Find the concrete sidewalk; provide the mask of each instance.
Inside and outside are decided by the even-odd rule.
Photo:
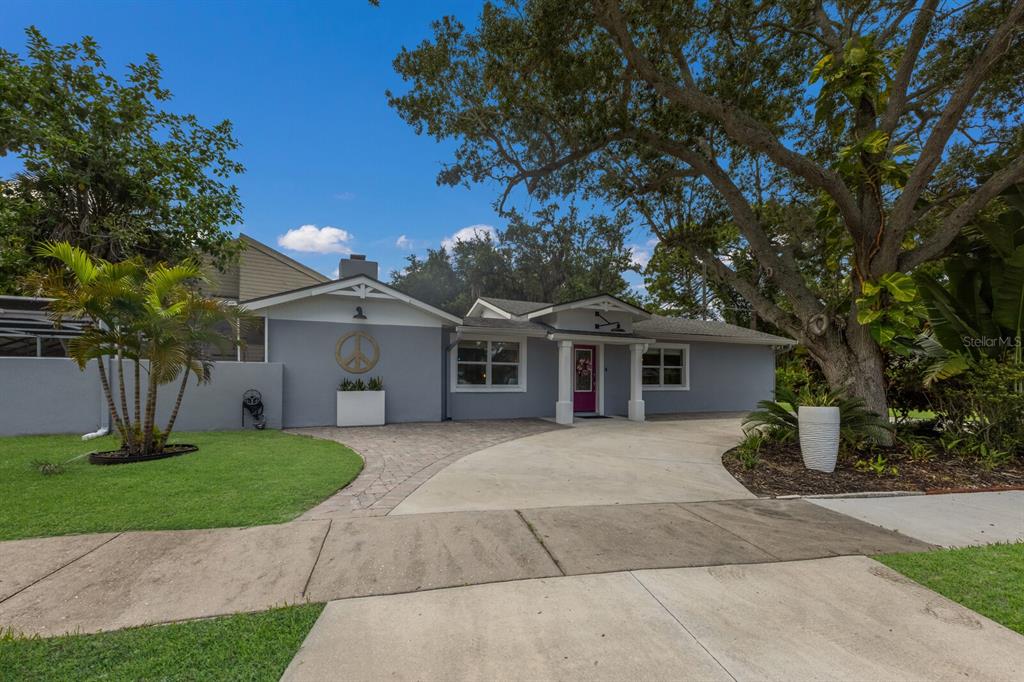
[[[1024,674],[1024,638],[1011,631],[900,576],[878,563],[860,556],[784,563],[642,571],[535,580],[330,602],[282,678],[289,681],[336,679],[595,680],[667,679],[756,680],[838,679],[863,680],[1020,679]]]
[[[630,505],[449,513],[312,521],[239,529],[142,532],[29,540],[0,543],[0,627],[23,633],[47,636],[70,632],[87,632],[264,609],[290,603],[330,600],[574,574],[654,568],[782,561],[841,555],[925,550],[929,545],[799,500],[737,500],[713,503]]]
[[[932,544],[950,547],[1024,541],[1024,491],[1005,491],[956,494],[853,498],[822,498],[809,500],[815,504]]]

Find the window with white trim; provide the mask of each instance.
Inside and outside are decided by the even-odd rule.
[[[652,346],[642,355],[642,384],[644,389],[684,390],[689,388],[689,378],[688,373],[689,363],[688,346],[683,345],[665,346]]]
[[[516,339],[461,339],[454,350],[453,375],[452,389],[457,391],[490,390],[523,390],[525,386],[525,341]]]

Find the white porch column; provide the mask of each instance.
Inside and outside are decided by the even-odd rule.
[[[647,348],[646,344],[630,344],[630,398],[628,404],[628,416],[629,420],[641,422],[645,422],[645,405],[642,390],[642,356]]]
[[[572,384],[573,375],[572,352],[572,340],[559,340],[558,345],[558,399],[556,403],[556,422],[560,424],[571,425],[573,421]]]

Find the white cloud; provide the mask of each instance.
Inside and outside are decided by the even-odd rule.
[[[336,266],[330,274],[330,278],[333,280],[337,280],[339,278],[340,274],[340,268]]]
[[[649,262],[651,257],[651,253],[647,248],[636,245],[626,246],[630,253],[632,262],[635,267],[643,270]]]
[[[330,226],[319,228],[314,225],[302,225],[278,237],[277,244],[282,247],[293,251],[329,254],[327,253],[346,254],[352,251],[348,244],[352,239],[352,234],[343,229]]]
[[[406,235],[402,234],[396,239],[395,244],[396,248],[412,250],[414,247],[413,240],[409,239]]]
[[[335,199],[343,201],[348,201],[352,200],[356,198],[356,194],[354,192],[346,191],[341,191],[343,192],[338,192],[333,195]]]
[[[471,241],[476,238],[483,238],[488,236],[492,239],[496,239],[497,235],[497,230],[493,226],[485,224],[476,224],[462,228],[449,237],[442,239],[441,246],[450,252],[457,242],[464,241]]]

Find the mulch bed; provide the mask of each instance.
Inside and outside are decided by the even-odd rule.
[[[896,449],[882,453],[890,465],[898,468],[897,475],[879,475],[854,469],[856,456],[840,454],[835,471],[830,474],[809,470],[804,467],[798,444],[765,443],[760,450],[760,459],[755,469],[746,469],[730,450],[723,455],[722,462],[726,469],[750,491],[760,496],[806,495],[885,491],[958,492],[975,490],[1017,488],[1024,488],[1024,463],[1020,460],[994,471],[985,470],[978,462],[954,457],[937,457],[929,461],[916,461]]]
[[[123,450],[97,452],[89,454],[89,462],[93,464],[104,465],[124,464],[151,461],[177,456],[198,451],[198,446],[190,444],[169,444],[159,453],[147,455],[130,455]]]

